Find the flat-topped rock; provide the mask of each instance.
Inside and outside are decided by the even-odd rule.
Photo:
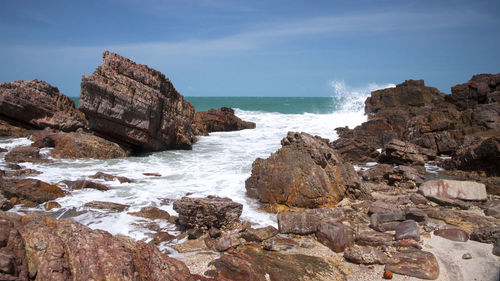
[[[98,201],[90,201],[92,202],[85,203],[84,206],[90,208],[107,210],[115,212],[119,212],[123,211],[129,207],[131,207],[129,205],[116,203],[112,202]]]
[[[290,211],[280,212],[277,217],[278,223],[279,232],[284,234],[291,233],[295,234],[304,235],[315,233],[319,224],[323,221],[327,221],[336,222],[344,218],[345,214],[343,209],[337,208],[321,208],[317,209],[297,211]]]
[[[434,280],[438,278],[440,273],[439,266],[436,257],[432,253],[424,251],[414,250],[410,250],[408,251],[395,253],[385,266],[385,269],[396,273],[418,278],[430,280]]]
[[[159,151],[167,149],[191,149],[194,136],[191,127],[194,114],[194,107],[181,96],[175,89],[173,85],[165,75],[145,65],[141,65],[112,52],[106,51],[103,54],[103,63],[95,70],[93,74],[82,77],[79,107],[89,120],[89,128],[108,138],[127,144],[138,151]]]
[[[80,132],[71,132],[58,138],[54,148],[51,152],[51,156],[55,158],[63,158],[67,159],[84,158],[105,159],[120,158],[130,156],[130,151],[122,146],[118,144],[92,134]]]
[[[447,239],[460,242],[467,242],[469,239],[469,235],[466,231],[459,229],[454,228],[451,228],[447,229],[442,229],[436,230],[434,231],[434,235],[440,236]]]
[[[246,129],[255,129],[256,124],[252,122],[243,121],[234,114],[234,109],[226,107],[222,107],[218,109],[211,109],[207,111],[201,111],[195,113],[192,126],[193,132],[197,135],[201,135],[205,136],[209,133],[213,132],[236,131]]]
[[[421,193],[425,196],[440,197],[452,199],[473,200],[486,200],[487,198],[486,188],[484,184],[475,182],[468,181],[464,181],[448,180],[440,179],[442,180],[433,180],[425,182],[421,185],[419,189]]]
[[[0,179],[0,192],[8,198],[18,197],[17,198],[26,200],[40,204],[49,201],[54,200],[60,197],[64,197],[66,194],[59,186],[50,184],[36,179]]]

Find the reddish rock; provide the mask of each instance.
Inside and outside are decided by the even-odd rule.
[[[162,220],[167,220],[167,222],[170,218],[170,214],[168,212],[153,206],[148,206],[146,207],[142,207],[140,211],[138,212],[130,212],[127,214],[131,215],[146,218],[153,220],[159,219]]]
[[[352,165],[343,161],[336,151],[328,146],[327,140],[304,133],[289,132],[287,136],[282,141],[282,148],[266,159],[259,158],[254,161],[250,178],[246,180],[245,185],[247,192],[247,196],[259,199],[262,203],[285,205],[291,207],[314,208],[336,204],[346,197],[369,197],[360,190],[360,181]]]
[[[102,191],[106,191],[110,189],[108,186],[90,181],[86,180],[82,180],[72,181],[66,180],[62,182],[65,183],[69,188],[73,190],[77,190],[87,188],[94,189]]]
[[[8,150],[4,148],[0,147],[0,153],[7,152],[8,152]]]
[[[418,278],[430,280],[436,280],[439,276],[439,265],[436,258],[432,253],[423,251],[415,250],[410,251],[400,252],[395,253],[391,259],[390,258],[388,262],[385,267],[386,270],[390,270],[391,272],[405,275]]]
[[[63,197],[66,195],[64,191],[56,185],[52,185],[39,180],[33,179],[0,179],[0,190],[4,196],[10,199],[14,197],[33,202],[40,204],[49,201],[57,199],[55,198]]]
[[[37,139],[37,137],[32,137],[32,140],[38,139],[31,144],[31,146],[41,148],[45,148],[47,147],[54,148],[59,140],[63,138],[66,134],[49,134],[47,135],[40,137],[42,138]]]
[[[419,232],[420,230],[417,224],[414,220],[407,220],[398,224],[395,229],[395,236],[396,240],[402,240],[411,238],[417,241],[421,240],[420,239],[420,234]]]
[[[421,193],[425,196],[439,197],[452,199],[473,200],[486,200],[487,196],[486,189],[484,184],[468,181],[442,180],[433,180],[425,182],[421,185],[419,189]]]
[[[250,228],[244,231],[241,236],[243,238],[247,241],[251,242],[252,241],[260,242],[267,239],[271,238],[276,235],[278,234],[278,230],[275,227],[271,226],[266,226],[268,227],[258,228],[256,229]]]
[[[131,207],[128,205],[110,202],[98,201],[90,201],[92,202],[85,203],[84,206],[87,207],[97,209],[102,209],[111,211],[116,212],[121,212],[125,210],[126,208]]]
[[[42,129],[46,127],[66,131],[73,131],[79,128],[85,128],[87,124],[85,117],[82,112],[75,108],[75,104],[71,99],[59,92],[57,88],[43,81],[36,80],[24,81],[21,80],[7,83],[0,83],[0,117],[7,118],[34,128]]]
[[[95,179],[101,179],[107,181],[112,181],[117,180],[121,183],[131,183],[135,182],[135,181],[126,177],[121,176],[117,176],[101,172],[97,172],[97,173],[88,177]]]
[[[28,280],[28,269],[25,257],[24,242],[18,231],[12,222],[2,217],[0,212],[0,280]]]
[[[89,121],[89,128],[108,138],[115,139],[132,146],[135,150],[144,151],[158,151],[168,149],[190,149],[194,138],[191,127],[194,114],[194,107],[181,96],[175,89],[172,83],[161,73],[145,65],[137,64],[126,58],[106,50],[103,54],[103,63],[95,70],[93,74],[82,77],[81,90],[79,105],[80,110],[84,112]]]
[[[143,173],[143,175],[148,176],[160,177],[162,175],[158,173]]]
[[[434,235],[440,236],[447,239],[460,242],[465,242],[469,240],[469,234],[463,230],[454,228],[449,228],[451,229],[442,229],[436,230],[434,231]]]
[[[226,107],[222,107],[216,110],[214,108],[207,111],[201,111],[195,113],[192,126],[193,132],[197,135],[201,135],[205,136],[212,132],[235,131],[246,129],[251,129],[255,128],[256,124],[252,122],[243,121],[234,114],[234,109]]]
[[[498,164],[500,161],[500,137],[480,139],[477,143],[473,143],[472,145],[463,147],[454,153],[449,164],[454,168],[462,170],[483,172],[490,176],[500,176],[500,168]],[[498,121],[499,125],[500,121]],[[500,109],[499,114],[500,116]]]
[[[325,222],[320,223],[316,232],[316,236],[319,242],[325,245],[335,252],[343,252],[345,248],[354,245],[354,232],[352,228],[343,224],[339,223]]]
[[[162,243],[163,242],[168,242],[176,238],[172,235],[167,232],[157,232],[159,233],[155,233],[153,237],[153,242],[154,240],[155,245],[158,245]]]
[[[205,198],[193,198],[183,197],[182,199],[174,201],[173,208],[179,215],[178,221],[180,225],[189,228],[195,228],[210,229],[211,227],[222,228],[230,227],[234,224],[238,222],[243,208],[242,204],[235,202],[228,198],[222,198],[214,196],[209,196]]]
[[[406,212],[401,210],[394,210],[392,211],[388,211],[377,213],[372,214],[370,218],[370,227],[378,231],[384,232],[390,230],[395,230],[396,226],[402,221],[406,220]]]
[[[315,233],[317,229],[320,222],[325,221],[337,222],[344,218],[345,216],[343,209],[337,208],[332,209],[328,208],[320,208],[316,209],[297,211],[290,211],[280,212],[277,217],[278,222],[279,232],[284,234],[289,233],[304,235]]]
[[[60,137],[50,155],[55,158],[67,158],[71,159],[76,158],[85,158],[106,159],[126,157],[130,155],[130,151],[115,143],[91,134],[79,132],[72,132]]]
[[[354,263],[361,264],[386,264],[388,257],[384,253],[376,248],[372,247],[361,247],[355,246],[353,247],[348,247],[344,252],[344,258],[349,261]]]
[[[386,269],[385,269],[383,274],[383,278],[386,279],[392,279],[393,277],[393,275],[391,271]]]
[[[42,159],[40,155],[40,151],[38,148],[29,146],[19,146],[21,147],[16,147],[11,150],[5,157],[5,161],[10,162],[15,162],[17,163],[22,162],[26,162],[41,163],[49,161],[46,159]]]
[[[366,231],[359,233],[356,237],[356,244],[360,245],[373,246],[378,246],[387,245],[385,246],[392,244],[393,240],[393,235],[389,233],[374,231]]]
[[[61,205],[58,203],[54,201],[48,201],[50,202],[46,202],[44,206],[45,210],[49,211],[56,208],[61,208]]]

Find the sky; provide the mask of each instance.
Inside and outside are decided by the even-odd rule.
[[[400,83],[408,79],[424,79],[427,85],[436,87],[443,92],[450,93],[451,86],[468,81],[476,73],[500,73],[500,1],[447,1],[361,0],[341,1],[257,0],[246,1],[224,0],[95,0],[78,1],[56,0],[0,0],[0,82],[37,79],[44,80],[57,87],[68,96],[79,96],[81,76],[91,74],[102,61],[102,51],[109,50],[161,71],[169,78],[180,93],[186,96],[332,96],[335,83],[342,82],[348,87],[357,88],[372,84]]]

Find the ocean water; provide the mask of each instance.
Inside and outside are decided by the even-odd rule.
[[[139,157],[105,160],[86,159],[70,160],[53,159],[54,163],[44,164],[20,163],[22,167],[39,170],[43,173],[33,177],[49,183],[57,184],[64,180],[86,179],[97,172],[103,172],[135,179],[135,183],[106,182],[97,180],[111,187],[109,191],[99,191],[90,189],[71,191],[70,195],[56,200],[63,207],[53,211],[53,217],[64,217],[70,213],[77,214],[76,220],[92,228],[105,230],[115,234],[121,234],[148,241],[156,230],[151,230],[147,220],[126,214],[136,211],[145,206],[156,206],[176,216],[172,206],[172,201],[186,196],[201,197],[212,195],[227,197],[244,205],[241,219],[251,221],[254,226],[276,225],[276,215],[260,211],[258,201],[245,197],[245,180],[250,176],[252,163],[258,157],[265,158],[281,147],[280,141],[290,131],[305,132],[332,140],[337,138],[334,128],[344,126],[354,127],[367,120],[363,112],[364,101],[372,90],[389,87],[395,85],[370,85],[362,89],[350,89],[341,83],[332,83],[332,97],[312,98],[269,98],[247,97],[186,97],[199,110],[228,106],[234,108],[236,115],[244,120],[257,123],[256,129],[231,132],[218,132],[200,138],[190,151],[168,151],[153,153]],[[95,200],[113,202],[131,205],[125,212],[114,213],[82,207],[85,203]],[[0,142],[0,146],[9,149],[19,145],[27,145],[32,142],[25,138],[2,138]],[[21,213],[29,211],[41,211],[43,207],[37,208],[26,208],[17,206],[11,211]],[[161,229],[175,233],[175,226],[164,222],[157,222]],[[160,177],[146,177],[142,173],[160,173]],[[6,169],[2,154],[0,156],[0,169]],[[49,150],[45,149],[41,152],[48,155]]]

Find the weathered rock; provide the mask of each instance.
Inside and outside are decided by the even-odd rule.
[[[396,240],[402,240],[410,238],[412,238],[417,241],[421,240],[420,239],[419,228],[417,224],[414,220],[407,220],[398,224],[398,225],[395,230],[395,236]]]
[[[91,134],[79,132],[72,132],[60,137],[51,153],[51,156],[57,158],[88,158],[105,159],[126,157],[130,155],[130,151],[117,144]]]
[[[401,140],[393,139],[389,143],[385,145],[379,157],[379,162],[392,164],[403,165],[407,164],[414,165],[423,165],[426,161],[434,159],[436,157],[435,152]]]
[[[486,215],[489,216],[496,217],[494,218],[500,219],[500,200],[490,200],[492,201],[487,201],[487,203],[480,207],[483,208]]]
[[[500,226],[496,225],[498,226],[495,226],[479,228],[473,231],[470,235],[470,239],[476,241],[484,243],[495,243],[499,241],[500,241]]]
[[[356,236],[356,244],[360,245],[369,246],[380,246],[384,245],[387,246],[393,243],[393,235],[389,233],[374,231],[365,231],[360,233]]]
[[[368,169],[360,172],[359,171],[360,176],[367,181],[371,181],[379,183],[385,183],[390,185],[401,186],[405,185],[405,183],[412,183],[413,186],[417,186],[424,182],[425,172],[425,168],[418,169],[414,167],[400,165],[394,167],[388,164],[378,164]]]
[[[487,196],[486,189],[484,184],[474,182],[466,181],[444,180],[432,180],[424,183],[420,186],[419,190],[425,197],[431,196],[436,197],[440,197],[452,199],[473,200],[486,200]]]
[[[343,209],[337,208],[333,209],[325,208],[316,209],[297,211],[290,211],[280,212],[277,217],[278,223],[279,232],[284,234],[289,233],[304,235],[315,233],[321,221],[327,221],[336,222],[344,218],[345,214]]]
[[[230,234],[232,235],[224,235],[218,238],[214,246],[215,250],[222,252],[227,250],[231,248],[234,248],[242,244],[240,240],[239,235],[235,234]]]
[[[384,253],[376,248],[372,247],[361,247],[356,246],[345,249],[344,254],[344,258],[349,261],[354,263],[361,264],[384,264],[387,262],[388,258]]]
[[[142,207],[140,211],[138,212],[130,212],[128,213],[129,215],[141,217],[153,220],[159,219],[162,220],[167,220],[167,222],[170,218],[170,214],[168,212],[153,206],[148,206],[146,207]]]
[[[205,239],[203,236],[197,239],[191,239],[181,244],[174,245],[171,247],[180,253],[186,253],[200,251],[204,251],[209,249],[205,241]]]
[[[112,181],[117,180],[121,183],[131,183],[135,182],[135,181],[126,177],[121,176],[117,176],[101,172],[97,172],[97,173],[88,177],[95,179],[102,179],[106,181]]]
[[[61,208],[61,205],[58,203],[54,201],[48,201],[50,202],[46,202],[44,206],[45,210],[49,211],[56,208]]]
[[[8,150],[4,148],[0,147],[0,153],[7,152],[8,152]]]
[[[161,177],[161,174],[157,173],[143,173],[143,175],[148,176]]]
[[[22,238],[12,222],[3,218],[0,215],[0,280],[28,280],[28,269],[25,257],[24,243]]]
[[[26,162],[41,163],[49,161],[46,159],[42,159],[40,155],[40,151],[38,148],[29,146],[20,146],[12,149],[5,157],[5,161],[10,162],[15,162],[17,163],[22,162]]]
[[[500,257],[500,240],[497,240],[497,241],[494,246],[492,250],[492,254]]]
[[[0,210],[2,211],[6,211],[11,209],[12,207],[13,209],[13,205],[10,200],[3,198],[3,196],[0,196]]]
[[[399,210],[395,210],[393,211],[388,211],[379,213],[375,213],[370,216],[370,227],[378,231],[384,232],[390,230],[395,230],[396,226],[402,221],[406,220],[406,212]]]
[[[249,197],[257,198],[264,204],[279,204],[289,206],[309,208],[332,205],[341,201],[344,197],[369,196],[360,192],[360,182],[352,165],[343,161],[336,151],[329,147],[326,140],[303,133],[289,132],[286,138],[282,139],[282,148],[266,159],[257,158],[252,165],[252,176],[246,180],[245,186]]]
[[[447,239],[460,242],[465,242],[469,240],[469,234],[463,230],[454,228],[449,228],[451,229],[441,229],[434,231],[434,235],[440,236]]]
[[[222,233],[218,228],[212,227],[209,230],[209,236],[212,238],[216,238],[220,237]]]
[[[126,58],[106,50],[103,54],[103,63],[95,70],[93,74],[82,77],[81,89],[79,105],[80,110],[85,113],[89,121],[89,128],[108,138],[116,139],[132,146],[135,150],[148,151],[158,151],[168,149],[190,149],[194,138],[191,127],[194,111],[193,105],[183,99],[182,95],[177,92],[171,82],[161,73],[145,65],[139,65]]]
[[[479,141],[479,143],[463,148],[455,152],[451,160],[452,167],[462,170],[484,172],[490,176],[500,176],[500,168],[498,164],[500,161],[500,137],[492,137]],[[498,122],[500,125],[500,120]]]
[[[354,234],[354,230],[350,227],[340,223],[325,222],[321,222],[318,226],[318,228],[316,232],[316,236],[319,242],[321,242],[332,250],[336,252],[343,252],[345,248],[354,245],[354,241],[355,239]]]
[[[205,198],[193,198],[183,197],[182,199],[174,201],[173,208],[179,215],[178,221],[180,225],[189,228],[195,228],[210,229],[211,227],[222,228],[230,227],[235,223],[239,222],[239,217],[242,212],[242,204],[237,203],[228,198],[222,198],[214,196],[209,196]]]
[[[418,223],[424,224],[427,222],[428,218],[427,214],[423,211],[419,209],[414,208],[410,208],[405,210],[405,218],[408,220],[413,220],[417,222]]]
[[[163,242],[168,242],[176,238],[172,235],[167,232],[159,232],[154,234],[153,239],[154,244],[157,245],[161,244]]]
[[[395,253],[385,266],[385,269],[396,273],[414,277],[423,279],[432,280],[436,280],[439,276],[439,265],[435,257],[432,253],[423,251],[413,250],[411,251],[399,252]]]
[[[354,163],[363,163],[377,161],[380,154],[375,147],[369,145],[365,142],[361,140],[352,138],[340,138],[328,144],[333,148],[347,161]],[[337,132],[344,128],[336,128]]]
[[[454,104],[461,110],[463,110],[472,107],[476,107],[481,104],[485,104],[491,102],[494,97],[498,95],[498,89],[497,87],[500,83],[500,74],[493,75],[491,74],[478,74],[480,75],[475,75],[466,83],[460,84],[451,88],[451,95],[447,95],[444,99]]]
[[[0,83],[0,116],[26,125],[35,128],[41,129],[48,127],[65,131],[73,131],[79,128],[85,128],[87,124],[85,117],[82,112],[75,108],[75,104],[71,99],[59,92],[57,88],[43,81],[36,80],[24,81],[20,80],[6,83]]]
[[[212,109],[205,111],[196,112],[194,116],[192,125],[193,131],[196,135],[202,135],[206,136],[208,133],[213,132],[234,131],[246,129],[251,129],[255,128],[256,124],[252,122],[243,121],[234,114],[234,109],[226,107],[222,107],[216,110]]]
[[[102,209],[111,211],[116,212],[121,212],[131,206],[128,205],[110,202],[98,201],[92,201],[84,204],[85,207],[97,209]]]
[[[423,204],[421,205],[425,205],[429,202],[428,201],[425,197],[420,194],[416,193],[414,193],[410,195],[410,200],[416,205]]]
[[[15,137],[28,137],[31,133],[31,131],[25,128],[11,124],[12,123],[0,119],[0,136]]]
[[[16,170],[11,172],[7,172],[7,176],[10,177],[22,177],[35,176],[41,174],[42,174],[42,172],[32,169],[23,169],[19,170]]]
[[[495,218],[476,214],[472,212],[463,211],[459,210],[454,210],[446,208],[430,208],[424,210],[429,217],[432,218],[442,220],[448,224],[455,226],[461,229],[470,233],[474,231],[479,229],[496,227],[500,224],[500,220]],[[474,240],[471,235],[471,240]]]
[[[110,189],[109,187],[103,184],[97,183],[91,181],[85,180],[80,180],[74,181],[64,180],[63,183],[67,185],[70,189],[75,190],[83,189],[85,188],[94,189],[102,191],[106,191]]]
[[[466,201],[464,201],[457,199],[451,199],[443,197],[427,196],[426,198],[433,202],[438,204],[442,206],[457,207],[464,210],[467,210],[471,208],[472,204]]]
[[[63,197],[66,195],[64,191],[56,185],[52,185],[39,180],[33,179],[0,179],[0,190],[3,195],[9,199],[15,197],[33,202],[40,204],[49,201],[57,199],[55,198]]]
[[[250,228],[244,231],[241,236],[243,238],[247,241],[251,242],[252,241],[260,242],[264,240],[268,239],[278,234],[278,231],[275,227],[271,226],[266,226],[268,227],[258,228],[256,229]]]
[[[59,140],[64,137],[65,137],[66,134],[48,134],[44,136],[38,136],[34,137],[32,134],[32,140],[38,139],[33,143],[31,145],[31,146],[41,148],[54,148]],[[48,133],[45,129],[42,133]]]
[[[335,259],[323,258],[298,254],[284,254],[273,252],[267,252],[254,248],[248,248],[239,252],[233,251],[224,253],[216,260],[211,263],[217,269],[214,273],[215,278],[225,280],[238,280],[261,281],[271,280],[276,281],[301,280],[334,281],[346,280],[340,265]]]

